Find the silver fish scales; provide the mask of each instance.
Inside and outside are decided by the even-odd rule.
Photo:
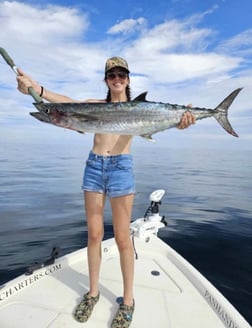
[[[41,121],[65,128],[84,133],[108,133],[124,135],[137,135],[151,140],[153,134],[177,126],[179,123],[183,114],[189,111],[195,116],[196,120],[198,120],[210,117],[214,117],[227,132],[236,137],[238,137],[228,120],[228,110],[233,101],[243,88],[238,88],[223,100],[215,109],[211,109],[196,107],[189,107],[181,105],[149,101],[146,100],[146,92],[140,95],[132,101],[115,103],[33,103],[39,111],[30,113],[34,117]]]

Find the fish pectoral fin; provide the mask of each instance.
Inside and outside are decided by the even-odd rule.
[[[135,98],[134,97],[133,101],[138,102],[147,102],[146,97],[148,92],[144,92],[142,93]]]
[[[153,143],[157,142],[152,138],[152,135],[148,134],[144,134],[139,136],[143,137],[142,138],[146,139],[151,142],[155,142]]]

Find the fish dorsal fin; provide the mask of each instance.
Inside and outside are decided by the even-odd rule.
[[[138,102],[147,102],[146,97],[146,96],[148,92],[144,92],[142,93],[135,98],[134,97],[133,101]]]

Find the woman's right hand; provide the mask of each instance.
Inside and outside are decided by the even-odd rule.
[[[17,79],[18,87],[17,87],[20,92],[24,94],[29,94],[28,88],[31,87],[33,88],[36,93],[40,94],[41,92],[41,85],[36,82],[29,76],[22,71],[22,70],[18,68],[18,74]]]

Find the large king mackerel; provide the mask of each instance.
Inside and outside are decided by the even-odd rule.
[[[192,112],[197,121],[198,120],[213,116],[227,132],[236,137],[238,137],[228,120],[228,110],[233,101],[241,90],[241,88],[235,90],[218,105],[215,109],[211,109],[195,107],[189,107],[181,105],[158,102],[146,101],[146,92],[140,95],[132,101],[115,103],[33,103],[39,112],[33,112],[29,114],[41,121],[65,128],[81,132],[128,135],[138,135],[150,139],[153,134],[177,126],[185,112]]]

